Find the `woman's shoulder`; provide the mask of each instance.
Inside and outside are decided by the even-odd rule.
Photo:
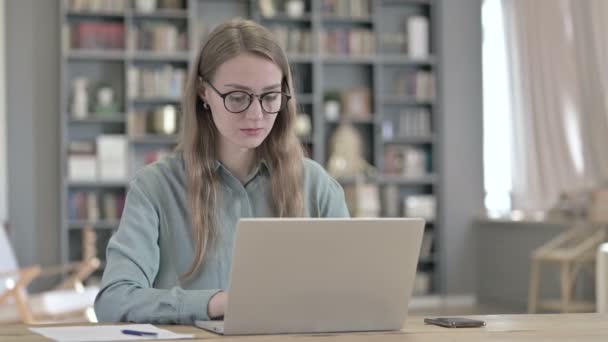
[[[306,157],[304,158],[303,159],[303,171],[305,176],[316,176],[329,177],[329,175],[325,169],[324,170],[323,166],[316,161]]]
[[[304,158],[303,163],[303,170],[305,182],[307,186],[312,187],[326,186],[333,187],[339,186],[338,182],[327,172],[323,166],[316,161],[308,158]]]
[[[185,170],[183,158],[180,152],[172,152],[172,153],[163,157],[158,160],[143,167],[137,171],[131,181],[131,185],[135,184],[146,192],[156,192],[160,190],[162,192],[164,188],[168,186],[171,187],[175,185],[183,185],[185,177]]]

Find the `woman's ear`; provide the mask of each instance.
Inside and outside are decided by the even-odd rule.
[[[199,76],[198,79],[198,84],[197,91],[198,95],[202,101],[206,103],[206,88],[204,85],[204,83],[202,77]]]

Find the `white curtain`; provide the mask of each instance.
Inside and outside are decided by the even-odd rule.
[[[530,211],[548,209],[555,203],[561,192],[580,190],[596,186],[608,181],[608,123],[606,93],[607,67],[600,62],[605,62],[608,55],[608,0],[503,0],[507,49],[511,80],[511,93],[513,113],[513,208]]]

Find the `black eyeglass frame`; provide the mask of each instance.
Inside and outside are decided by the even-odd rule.
[[[260,103],[260,107],[265,113],[270,114],[277,114],[285,108],[292,97],[291,95],[280,91],[271,91],[263,93],[259,95],[242,90],[234,90],[224,93],[221,92],[209,81],[201,78],[201,80],[209,84],[212,89],[223,99],[224,107],[231,113],[235,114],[239,114],[244,112],[250,107],[253,102],[253,97],[256,97]],[[226,104],[226,97],[234,93],[243,93],[249,95],[249,103],[243,110],[239,111],[233,111],[228,108]],[[280,94],[286,97],[285,103],[281,103],[281,106],[279,110],[275,112],[270,112],[265,110],[262,102],[262,98],[269,94]]]

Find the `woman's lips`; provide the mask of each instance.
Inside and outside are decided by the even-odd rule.
[[[256,136],[262,133],[263,128],[249,128],[245,129],[241,129],[241,130],[245,135],[252,136]]]

